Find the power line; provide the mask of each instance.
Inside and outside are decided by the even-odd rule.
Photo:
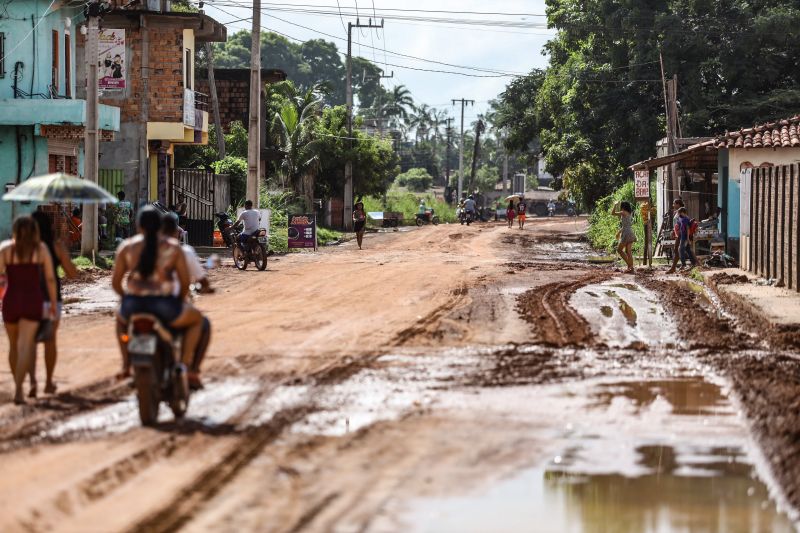
[[[382,11],[399,12],[413,12],[430,13],[453,14],[489,15],[498,16],[517,16],[546,17],[546,14],[523,13],[503,12],[490,12],[468,11],[435,10],[421,9],[397,8],[382,8]],[[304,4],[291,4],[275,2],[264,2],[265,5],[288,6],[302,7],[319,8],[324,8],[331,7],[326,5]]]
[[[344,31],[347,32],[343,18],[341,10],[341,7],[339,3],[339,0],[336,0],[337,6],[339,13],[339,17]]]
[[[11,50],[4,54],[3,58],[0,58],[0,62],[4,61],[4,60],[18,48],[34,33],[36,29],[42,21],[47,15],[54,4],[55,4],[56,0],[52,0],[42,16],[39,19],[32,28]]]

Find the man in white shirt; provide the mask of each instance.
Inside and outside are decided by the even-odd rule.
[[[245,209],[239,216],[234,226],[241,222],[244,224],[244,228],[240,237],[240,242],[243,243],[260,229],[260,224],[261,216],[258,210],[253,209],[253,201],[247,200],[244,205]]]

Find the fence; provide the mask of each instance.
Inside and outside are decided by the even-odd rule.
[[[800,205],[800,164],[786,165],[753,169],[750,185],[750,214],[749,227],[750,233],[747,245],[745,268],[762,277],[782,280],[786,287],[800,291],[800,234],[798,228],[798,209]]]
[[[125,181],[123,170],[119,169],[100,169],[98,172],[98,179],[99,185],[114,196],[116,196],[119,191],[124,191]]]
[[[178,205],[181,201],[186,202],[187,208],[185,220],[181,221],[189,236],[189,243],[195,246],[213,246],[214,213],[221,211],[226,211],[230,204],[230,190],[229,177],[225,175],[216,175],[207,170],[187,169],[173,169],[170,190],[169,203]]]

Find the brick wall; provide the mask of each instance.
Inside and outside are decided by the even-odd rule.
[[[242,121],[247,126],[246,121],[249,111],[250,69],[214,69],[218,100],[219,102],[221,123],[224,131],[229,133],[230,123],[234,121]],[[210,88],[206,69],[198,69],[196,73],[196,86],[198,92],[210,95]],[[285,80],[287,76],[282,71],[274,69],[264,69],[262,73],[262,83],[270,83]]]

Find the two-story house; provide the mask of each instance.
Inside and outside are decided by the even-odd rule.
[[[206,144],[208,140],[208,119],[207,96],[195,91],[195,53],[206,42],[225,42],[226,27],[201,12],[172,12],[169,1],[149,0],[112,0],[112,10],[103,16],[100,23],[100,52],[101,102],[121,108],[120,132],[115,140],[101,147],[100,170],[117,170],[127,197],[137,205],[157,200],[164,203],[168,201],[175,146],[182,144]],[[83,38],[78,45],[83,47]]]
[[[83,18],[82,5],[78,3],[49,2],[44,0],[18,0],[4,4],[4,15],[0,19],[0,162],[0,176],[4,193],[29,178],[51,172],[62,171],[76,175],[83,175],[83,140],[86,115],[86,101],[77,97],[78,89],[85,84],[77,74],[77,64],[83,60],[83,55],[76,52],[76,27]],[[120,113],[118,108],[102,104],[99,109],[99,126],[101,130],[101,141],[109,141],[119,129]],[[0,238],[9,237],[12,219],[18,214],[34,210],[36,206],[0,202]]]

